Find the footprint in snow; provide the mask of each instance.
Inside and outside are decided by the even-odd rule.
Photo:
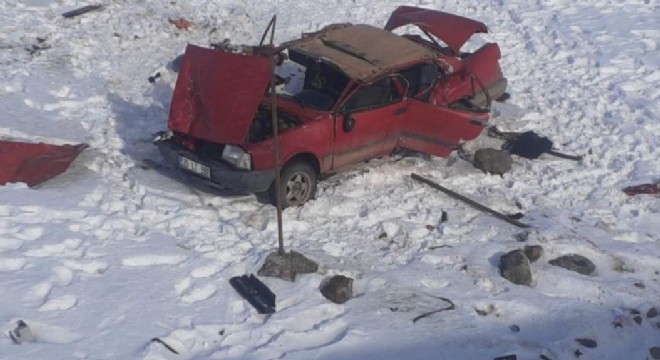
[[[137,256],[125,258],[122,262],[122,266],[133,267],[146,267],[162,265],[177,265],[181,263],[187,259],[187,257],[183,255],[140,255],[142,256]]]
[[[58,297],[54,298],[47,301],[41,306],[37,309],[42,312],[51,311],[63,311],[71,309],[77,305],[77,297],[73,295],[65,295]]]

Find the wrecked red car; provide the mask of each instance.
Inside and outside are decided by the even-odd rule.
[[[484,23],[443,12],[404,6],[394,11],[383,30],[369,25],[336,24],[284,44],[274,50],[283,61],[278,65],[277,74],[290,80],[278,89],[276,102],[282,171],[280,189],[275,188],[273,134],[271,119],[271,97],[268,91],[271,74],[271,55],[262,55],[257,51],[237,53],[221,49],[209,49],[191,45],[187,47],[172,99],[167,131],[156,139],[160,151],[168,160],[187,172],[242,193],[267,192],[274,204],[277,192],[281,192],[284,206],[299,206],[314,197],[319,177],[368,159],[389,154],[397,147],[446,157],[464,141],[476,138],[487,124],[490,102],[504,95],[507,84],[499,66],[500,50],[497,44],[489,43],[471,53],[461,52],[461,48],[473,34],[488,31]],[[407,25],[416,25],[426,37],[408,34],[398,35],[391,31]]]

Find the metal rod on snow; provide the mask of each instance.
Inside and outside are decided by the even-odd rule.
[[[426,184],[436,189],[441,191],[450,196],[456,199],[460,200],[477,209],[488,213],[500,219],[518,227],[525,228],[531,227],[528,225],[511,218],[506,215],[489,208],[475,201],[463,196],[436,183],[430,180],[413,173],[410,174],[413,179]]]
[[[280,173],[281,175],[280,160],[279,133],[278,125],[277,102],[275,83],[275,71],[276,53],[272,53],[270,61],[271,77],[270,83],[271,101],[271,112],[273,135],[274,161],[275,165],[275,178],[276,200],[278,231],[278,253],[282,255],[285,254],[283,235],[282,214],[282,198]],[[267,29],[262,38],[261,44],[265,38],[269,28],[271,32],[270,39],[270,44],[272,47],[274,40],[274,35],[276,20],[276,15],[274,15]]]

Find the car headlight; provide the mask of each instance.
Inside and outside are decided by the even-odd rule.
[[[222,153],[222,159],[232,164],[238,168],[249,170],[251,169],[251,155],[238,146],[232,145],[225,145],[224,149]]]

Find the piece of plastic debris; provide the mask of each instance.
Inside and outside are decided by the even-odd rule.
[[[65,18],[72,18],[89,12],[103,9],[105,7],[102,5],[89,5],[74,10],[63,13],[62,16]]]
[[[26,323],[22,320],[18,320],[15,328],[9,331],[9,335],[12,341],[16,344],[21,344],[27,342],[34,342],[35,338],[31,330]]]
[[[184,30],[188,30],[188,28],[194,24],[190,21],[183,18],[175,19],[170,18],[168,21],[169,23],[174,25],[177,29]]]
[[[276,300],[276,295],[264,284],[252,274],[250,275],[244,275],[231,278],[229,281],[232,287],[257,310],[258,313],[263,314],[271,314],[275,312]]]

